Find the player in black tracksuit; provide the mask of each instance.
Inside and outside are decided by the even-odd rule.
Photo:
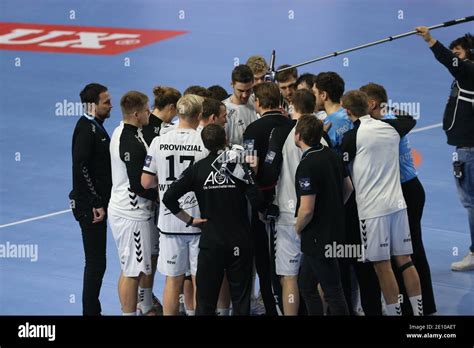
[[[253,243],[250,228],[250,223],[247,211],[247,197],[253,206],[260,207],[262,199],[256,186],[247,184],[232,176],[223,174],[213,168],[212,164],[218,156],[218,151],[225,148],[226,138],[224,128],[212,124],[205,127],[202,132],[203,143],[210,152],[209,155],[184,171],[181,177],[172,184],[163,197],[163,203],[171,212],[184,221],[193,226],[200,225],[202,230],[199,246],[199,253],[196,280],[197,293],[196,298],[197,303],[196,315],[215,315],[218,297],[225,270],[229,284],[234,315],[250,315],[250,299],[252,280],[253,254]],[[190,191],[194,191],[200,208],[201,218],[191,217],[181,209],[178,199]]]
[[[99,84],[88,84],[81,93],[81,103],[87,103],[89,108],[86,112],[78,121],[74,130],[72,142],[73,182],[73,188],[69,195],[71,206],[75,219],[79,222],[82,232],[83,245],[85,253],[85,262],[82,301],[84,315],[101,315],[101,308],[99,297],[102,280],[106,267],[106,212],[111,193],[112,184],[110,154],[109,150],[110,138],[103,125],[105,119],[110,117],[111,99],[106,87]]]
[[[251,154],[255,155],[258,160],[258,165],[256,169],[256,179],[257,185],[261,188],[266,202],[273,202],[274,186],[268,187],[261,186],[262,177],[261,175],[263,166],[268,150],[270,135],[274,128],[286,125],[291,125],[292,121],[281,113],[280,106],[280,91],[276,84],[269,82],[265,82],[254,87],[254,91],[256,100],[256,110],[261,114],[261,118],[251,123],[246,129],[243,135],[244,148]],[[255,245],[255,261],[257,273],[259,277],[260,289],[266,312],[266,315],[277,315],[275,296],[278,300],[281,296],[281,285],[275,271],[274,235],[271,232],[269,242],[265,225],[259,218],[257,210],[252,209],[252,228]]]

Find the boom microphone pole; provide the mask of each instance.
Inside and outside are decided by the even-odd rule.
[[[290,69],[295,68],[316,62],[333,57],[350,52],[391,41],[416,34],[419,32],[414,30],[409,32],[387,37],[387,38],[369,43],[355,47],[333,53],[317,58],[298,64],[292,65],[288,67],[275,71],[278,73]],[[474,20],[474,15],[449,21],[439,24],[428,27],[429,31],[430,30],[456,25]],[[274,58],[274,54],[273,52],[272,58]]]
[[[269,69],[265,75],[264,79],[265,81],[274,82],[276,73],[275,70],[275,50],[272,51],[272,52]]]

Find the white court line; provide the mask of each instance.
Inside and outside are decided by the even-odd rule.
[[[442,126],[442,123],[437,123],[432,125],[419,128],[417,128],[411,131],[409,134],[423,131]]]
[[[71,209],[66,209],[68,210],[64,210],[48,214],[35,217],[18,221],[2,225],[0,225],[0,228],[3,228],[11,226],[28,222],[42,219],[57,215],[63,214],[69,212],[71,212]]]
[[[71,209],[67,209],[67,210],[60,211],[40,216],[14,222],[2,225],[0,225],[0,228],[3,228],[11,226],[28,222],[42,219],[57,215],[63,214],[71,211]],[[442,123],[438,123],[432,125],[414,129],[409,134],[423,131],[442,126]]]

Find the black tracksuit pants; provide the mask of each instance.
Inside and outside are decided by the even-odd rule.
[[[256,210],[252,210],[251,229],[254,240],[255,260],[255,265],[259,280],[260,289],[266,312],[266,315],[278,316],[272,285],[282,288],[278,281],[275,284],[273,277],[275,273],[274,268],[274,253],[270,253],[270,243],[265,224],[259,220],[258,213]],[[279,292],[277,288],[275,292]],[[273,260],[271,257],[273,254]]]
[[[92,224],[92,208],[90,208],[90,214],[86,213],[78,218],[82,233],[82,237],[85,256],[85,264],[83,280],[83,291],[82,296],[83,316],[94,316],[101,315],[101,306],[99,298],[103,277],[106,269],[106,242],[107,226],[106,219],[99,223]]]
[[[410,230],[413,250],[413,254],[411,255],[412,261],[419,275],[422,293],[423,307],[423,311],[425,315],[432,314],[437,311],[435,302],[430,269],[424,248],[422,238],[421,222],[425,200],[425,193],[422,184],[417,177],[402,184],[402,190],[407,206],[407,210]],[[402,309],[402,314],[412,315],[412,309],[403,282],[402,274],[398,270],[396,265],[392,260],[392,267],[396,276],[400,291],[403,296]]]
[[[239,244],[235,242],[235,245],[222,247],[224,246],[212,248],[206,247],[200,247],[198,259],[198,265],[196,277],[196,289],[197,287],[196,300],[197,304],[196,311],[196,315],[215,315],[219,293],[225,271],[229,284],[233,311],[233,315],[250,315],[250,301],[252,281],[253,259],[253,248],[247,243]]]

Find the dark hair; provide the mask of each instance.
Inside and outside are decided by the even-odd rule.
[[[316,104],[316,99],[312,91],[305,89],[295,91],[294,96],[293,94],[292,104],[296,112],[300,114],[310,114],[314,112]]]
[[[323,131],[323,123],[312,114],[305,114],[298,119],[297,124],[295,130],[295,134],[299,134],[301,139],[306,145],[311,146],[316,145],[320,143]]]
[[[214,85],[209,87],[208,88],[208,89],[211,93],[213,98],[220,101],[227,99],[229,96],[229,94],[222,86],[218,85]]]
[[[343,95],[341,100],[343,108],[347,109],[349,111],[356,117],[360,117],[368,114],[368,95],[362,91],[356,90],[352,90]]]
[[[187,87],[183,94],[184,95],[192,94],[200,96],[204,98],[207,98],[212,97],[212,93],[206,88],[198,85],[194,85]]]
[[[212,98],[205,98],[204,102],[203,103],[202,119],[207,120],[210,116],[214,114],[217,118],[219,115],[221,102]]]
[[[359,88],[359,90],[367,94],[368,98],[376,100],[379,104],[383,103],[387,103],[388,99],[387,93],[384,87],[381,85],[372,82]]]
[[[344,93],[345,84],[343,79],[335,72],[324,72],[317,75],[315,81],[316,86],[319,91],[324,92],[328,94],[330,100],[335,103],[339,103],[341,97]]]
[[[167,105],[172,104],[176,105],[178,100],[181,98],[181,93],[177,90],[175,88],[162,86],[157,86],[153,88],[154,100],[154,107],[160,110],[164,109]]]
[[[254,78],[252,70],[246,65],[241,64],[235,67],[232,72],[232,83],[240,82],[241,83],[250,83],[254,81]]]
[[[298,78],[298,73],[297,68],[292,68],[282,72],[276,73],[275,78],[277,82],[285,82],[291,79],[292,77],[296,79]],[[284,65],[282,65],[277,68],[277,71],[281,69],[289,67],[291,65],[286,64]]]
[[[84,88],[80,93],[81,103],[83,104],[87,103],[91,103],[98,104],[99,102],[99,95],[104,92],[108,91],[107,87],[97,83],[91,83],[87,85]]]
[[[279,108],[280,104],[280,91],[278,85],[272,82],[264,82],[255,86],[254,85],[254,90],[255,98],[258,99],[260,106],[265,109],[274,109]]]
[[[469,33],[467,33],[467,34],[452,41],[449,47],[452,50],[455,46],[459,46],[466,51],[466,55],[468,59],[473,59],[474,57],[474,51],[473,53],[474,47],[474,37]]]
[[[298,78],[295,84],[297,86],[303,83],[305,83],[310,87],[308,88],[312,88],[315,83],[316,75],[309,73],[305,73],[298,77]]]
[[[143,110],[149,100],[147,95],[137,91],[130,91],[123,95],[120,101],[120,104],[123,114],[130,114],[134,112],[138,112]]]
[[[214,153],[225,148],[226,142],[226,135],[225,131],[223,127],[216,124],[209,124],[202,129],[201,136],[202,140],[205,147],[212,153]]]

